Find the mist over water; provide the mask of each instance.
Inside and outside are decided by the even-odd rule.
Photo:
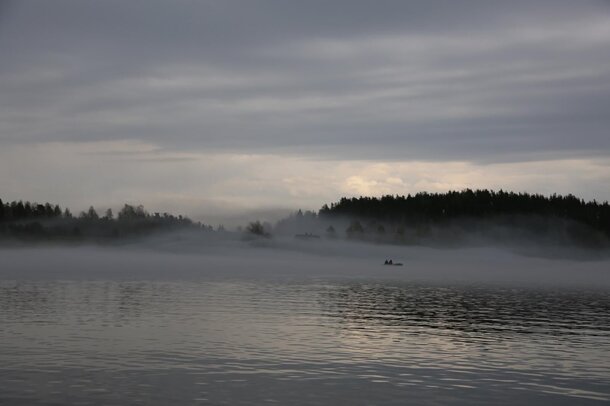
[[[203,241],[183,235],[173,235],[115,247],[43,248],[3,249],[0,273],[0,403],[13,405],[60,404],[378,404],[603,404],[610,400],[610,284],[607,260],[581,261],[526,257],[495,248],[441,249],[286,239],[244,241],[232,238]],[[390,257],[405,266],[384,266],[382,262]]]

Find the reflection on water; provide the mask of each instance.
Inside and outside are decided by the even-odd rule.
[[[199,404],[262,404],[505,404],[534,403],[565,404],[601,404],[610,401],[610,298],[605,291],[532,290],[496,287],[438,286],[369,281],[192,281],[4,281],[0,282],[0,404]]]
[[[574,335],[592,335],[603,334],[610,329],[610,304],[604,291],[539,290],[507,288],[421,286],[415,287],[358,284],[329,291],[329,300],[325,302],[334,313],[351,321],[369,323],[374,322],[392,326],[418,326],[432,329],[455,330],[462,332],[478,332],[497,336],[519,334]]]

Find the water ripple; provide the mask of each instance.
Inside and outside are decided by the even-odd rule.
[[[333,403],[366,404],[373,398],[376,404],[477,403],[511,404],[520,403],[604,403],[610,401],[610,300],[606,292],[463,286],[431,286],[393,282],[340,281],[319,283],[314,281],[162,281],[0,281],[0,404],[62,404],[137,403],[153,405],[173,403],[284,404],[326,404]]]

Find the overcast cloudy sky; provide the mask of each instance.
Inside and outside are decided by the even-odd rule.
[[[610,200],[610,1],[403,1],[287,1],[229,0],[207,1],[61,1],[0,0],[0,198],[57,202],[79,210],[91,204],[102,207],[128,202],[144,204],[151,209],[183,212],[201,220],[231,212],[264,208],[317,208],[344,195],[374,195],[482,187],[546,193],[573,193],[589,199]]]

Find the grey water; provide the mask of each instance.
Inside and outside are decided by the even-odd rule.
[[[6,260],[0,268],[0,405],[56,405],[281,404],[372,405],[481,404],[608,404],[610,397],[610,290],[604,286],[529,286],[447,279],[410,278],[408,264],[400,269],[359,261],[361,267],[352,275],[341,260],[306,256],[298,258],[297,270],[292,257],[253,257],[241,262],[212,257],[149,253],[150,261],[124,252],[87,252],[80,256],[60,251],[1,253]]]

